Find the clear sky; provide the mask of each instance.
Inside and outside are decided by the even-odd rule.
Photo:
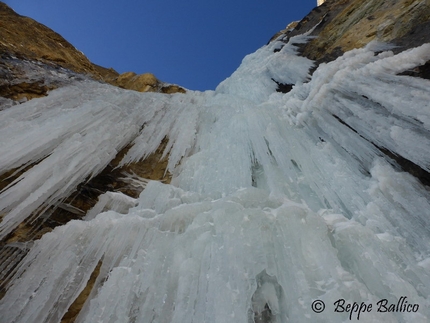
[[[239,65],[244,56],[265,45],[272,36],[291,22],[303,18],[316,4],[317,0],[219,0],[215,1],[195,0],[176,1],[172,0],[125,0],[121,1],[103,0],[2,0],[20,14],[30,17],[47,26],[60,34],[86,55],[92,62],[105,67],[112,67],[120,73],[133,71],[139,74],[150,72],[163,81],[180,85],[192,90],[212,90],[223,80],[232,74]]]

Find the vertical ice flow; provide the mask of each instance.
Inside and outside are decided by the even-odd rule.
[[[88,81],[82,82],[54,91],[48,96],[0,112],[0,170],[36,164],[0,194],[0,213],[6,214],[0,225],[0,236],[4,237],[26,218],[37,216],[39,210],[60,202],[83,180],[100,172],[122,147],[132,144],[122,164],[144,158],[157,149],[164,137],[169,139],[165,153],[169,158],[168,170],[174,174],[172,186],[150,181],[136,202],[109,192],[83,221],[73,221],[43,236],[30,250],[0,303],[0,311],[5,322],[59,322],[99,264],[100,272],[92,291],[78,317],[77,322],[300,322],[343,322],[349,319],[348,313],[335,313],[333,303],[342,298],[347,303],[372,303],[375,310],[360,314],[365,322],[427,322],[430,318],[430,201],[428,189],[384,155],[383,148],[429,171],[430,134],[430,81],[399,74],[430,60],[430,44],[395,55],[387,50],[375,55],[373,45],[348,52],[333,62],[320,65],[311,77],[308,72],[314,63],[297,54],[295,44],[306,40],[306,36],[298,36],[285,43],[276,41],[247,56],[237,70],[214,91],[169,95],[135,93]],[[376,304],[381,298],[395,304],[403,295],[410,304],[419,304],[418,312],[377,313]],[[326,302],[326,312],[317,314],[310,305],[317,299]],[[295,84],[289,93],[276,93],[277,83]],[[111,204],[114,210],[98,213]]]

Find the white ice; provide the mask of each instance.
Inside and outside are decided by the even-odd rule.
[[[349,303],[373,303],[374,310],[359,317],[366,322],[428,322],[430,318],[430,205],[429,190],[411,175],[403,172],[375,146],[384,148],[411,161],[429,172],[430,81],[398,74],[430,60],[430,44],[395,55],[390,50],[375,55],[375,44],[348,52],[333,62],[320,65],[310,78],[309,70],[314,63],[297,55],[295,44],[306,40],[306,36],[297,36],[286,43],[275,41],[245,58],[237,71],[214,91],[169,95],[140,93],[118,89],[87,80],[53,91],[49,96],[0,111],[0,170],[36,164],[0,194],[0,212],[6,214],[0,227],[2,238],[25,219],[43,214],[43,209],[58,204],[74,190],[77,184],[100,172],[121,149],[131,142],[132,146],[121,164],[145,158],[167,137],[168,169],[174,174],[171,186],[151,181],[136,201],[108,192],[83,221],[72,221],[46,234],[36,242],[20,266],[0,307],[5,322],[58,322],[84,287],[97,265],[101,264],[99,277],[76,322],[252,322],[260,316],[269,315],[272,322],[349,322],[349,313],[334,313],[334,301],[342,299]],[[377,313],[375,303],[384,298],[395,304],[403,296],[420,307],[417,313]],[[326,303],[326,312],[318,314],[312,311],[311,304],[318,299]],[[288,94],[276,92],[277,83],[296,84]],[[114,209],[101,213],[110,203]]]

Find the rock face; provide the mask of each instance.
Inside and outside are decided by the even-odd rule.
[[[430,41],[430,5],[429,1],[415,0],[383,1],[379,0],[367,0],[362,2],[354,0],[328,0],[323,2],[300,21],[294,24],[294,28],[287,28],[274,36],[271,40],[284,36],[286,40],[293,36],[309,31],[313,39],[301,47],[302,54],[310,59],[315,60],[317,64],[332,61],[347,51],[365,46],[372,41],[376,41],[391,44],[395,54]],[[430,186],[430,174],[406,159],[392,153],[383,147],[378,147],[386,156],[393,159],[406,171],[419,178],[422,183]],[[429,79],[430,62],[428,61],[421,66],[403,74]],[[284,85],[278,85],[280,91]]]
[[[420,0],[409,0],[389,1],[373,0],[359,1],[353,0],[328,0],[322,2],[297,24],[294,30],[286,29],[283,33],[289,37],[314,29],[309,35],[316,37],[305,45],[302,54],[311,59],[321,62],[331,61],[347,51],[356,48],[360,48],[375,40],[390,43],[399,46],[395,51],[399,52],[406,49],[428,42],[430,37],[428,33],[430,26],[430,2]]]
[[[134,90],[140,92],[154,92],[171,93],[175,93],[179,92],[181,93],[185,93],[185,90],[175,85],[166,85],[159,81],[153,74],[149,73],[142,74],[138,75],[133,72],[127,72],[118,76],[111,84],[116,85],[122,88],[127,89]]]
[[[97,70],[91,62],[84,55],[57,33],[30,18],[24,17],[17,14],[5,4],[0,2],[0,31],[1,35],[0,42],[0,53],[6,53],[21,58],[33,59],[56,64],[60,66],[82,74],[89,74],[98,79],[102,79],[101,70]]]
[[[0,77],[0,96],[18,101],[46,95],[47,91],[59,85],[46,84],[42,79],[35,80],[30,78],[15,60],[37,61],[39,65],[49,70],[56,69],[66,69],[123,88],[142,92],[146,91],[168,93],[180,92],[185,93],[184,89],[176,85],[172,85],[162,82],[149,73],[140,75],[125,73],[121,75],[111,68],[105,68],[94,64],[81,52],[57,33],[30,18],[22,16],[16,13],[4,3],[0,2]]]

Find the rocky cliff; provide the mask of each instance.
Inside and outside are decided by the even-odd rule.
[[[404,0],[394,1],[372,0],[359,1],[353,0],[328,0],[322,2],[292,28],[287,28],[274,36],[272,40],[282,34],[290,37],[310,31],[310,35],[316,37],[302,47],[302,54],[309,58],[318,62],[327,62],[333,60],[349,50],[362,47],[373,41],[378,41],[393,44],[395,47],[393,51],[397,53],[430,41],[428,31],[430,27],[430,5],[428,1],[422,0]]]
[[[43,25],[30,18],[19,15],[5,4],[0,1],[0,71],[1,75],[0,92],[1,96],[18,102],[24,98],[29,99],[46,95],[49,90],[68,83],[63,78],[53,77],[56,72],[65,74],[66,70],[117,86],[142,92],[160,92],[165,93],[186,92],[182,87],[162,82],[150,73],[139,75],[130,72],[121,75],[111,68],[105,68],[92,63],[88,58],[60,35]]]
[[[280,98],[277,104],[284,103],[281,94],[292,92],[295,96],[289,103],[293,111],[305,97],[315,101],[311,108],[316,110],[330,99],[318,96],[318,91],[332,95],[337,104],[358,102],[365,110],[359,110],[363,119],[376,110],[375,116],[381,124],[362,125],[353,112],[339,108],[307,126],[300,121],[306,119],[306,113],[311,114],[313,111],[299,114],[291,123],[297,122],[296,127],[282,139],[291,144],[292,151],[296,149],[297,157],[280,158],[274,162],[276,154],[284,156],[284,145],[276,145],[275,134],[279,130],[274,126],[278,121],[277,115],[271,119],[267,116],[253,119],[254,113],[260,112],[256,108],[251,113],[232,117],[228,113],[233,113],[231,108],[223,115],[210,114],[215,112],[206,112],[201,128],[208,128],[208,133],[217,130],[219,143],[224,139],[226,128],[220,127],[220,119],[227,123],[232,120],[231,128],[239,129],[234,137],[241,138],[246,133],[263,147],[272,135],[273,146],[259,151],[256,149],[248,156],[253,160],[242,168],[252,171],[248,185],[258,187],[257,182],[263,187],[271,185],[282,172],[274,171],[270,179],[262,180],[262,169],[277,163],[285,167],[297,180],[297,196],[304,192],[313,198],[320,198],[325,208],[322,212],[323,215],[338,206],[339,214],[331,214],[326,218],[328,227],[319,220],[306,215],[302,209],[299,213],[289,214],[289,208],[300,209],[299,200],[293,206],[287,205],[278,214],[286,211],[288,221],[297,218],[288,234],[283,232],[279,236],[295,236],[295,228],[310,227],[312,223],[317,223],[316,233],[319,240],[315,240],[311,248],[306,251],[305,260],[310,262],[322,255],[312,250],[318,250],[320,244],[327,243],[331,250],[336,247],[336,252],[347,256],[338,267],[331,270],[336,273],[343,266],[353,273],[355,269],[366,273],[367,268],[374,262],[357,265],[351,258],[354,250],[349,250],[342,243],[342,230],[349,232],[346,236],[355,235],[364,245],[367,241],[391,241],[397,249],[403,249],[400,240],[380,231],[374,220],[367,221],[363,215],[366,210],[359,209],[361,201],[354,203],[364,196],[365,190],[363,188],[352,198],[340,201],[346,185],[353,180],[344,174],[352,174],[365,184],[372,179],[372,185],[367,191],[381,191],[374,200],[370,199],[362,203],[369,213],[376,212],[379,206],[393,217],[383,221],[394,223],[393,227],[402,227],[397,216],[397,208],[402,210],[410,190],[418,188],[426,191],[425,185],[430,185],[429,169],[423,161],[426,158],[418,149],[416,161],[410,156],[407,149],[397,149],[397,145],[388,146],[387,141],[398,138],[403,122],[416,128],[419,138],[426,138],[426,130],[419,127],[426,120],[422,115],[405,116],[401,111],[387,112],[379,102],[383,100],[373,92],[375,98],[370,98],[366,91],[356,93],[352,90],[354,78],[348,79],[350,74],[361,68],[360,63],[368,68],[361,73],[374,77],[371,66],[382,66],[387,57],[430,42],[430,6],[428,1],[400,0],[399,1],[365,0],[328,0],[318,1],[318,6],[299,22],[291,23],[286,29],[274,35],[265,50],[271,52],[256,55],[256,60],[265,61],[264,70],[270,71],[274,76],[263,82],[259,88],[254,82],[260,71],[254,66],[237,71],[240,82],[239,86],[230,81],[230,86],[241,93],[236,97],[231,94],[228,81],[220,86],[219,102],[208,94],[197,94],[190,98],[187,95],[169,96],[164,94],[185,92],[181,87],[161,82],[151,73],[139,75],[129,72],[120,75],[112,69],[107,69],[93,64],[80,52],[58,34],[29,18],[20,16],[0,1],[0,111],[12,111],[21,107],[30,109],[21,113],[27,116],[22,120],[22,115],[10,114],[10,120],[19,120],[22,127],[13,133],[18,137],[33,119],[41,118],[44,125],[53,131],[58,131],[60,139],[54,137],[44,145],[35,141],[40,150],[26,144],[24,150],[35,150],[31,158],[24,160],[24,157],[0,169],[0,197],[7,201],[11,188],[16,194],[26,195],[16,187],[25,180],[29,172],[36,169],[31,176],[41,176],[36,168],[49,159],[56,168],[62,161],[54,152],[66,140],[70,145],[62,153],[68,153],[72,162],[60,169],[55,168],[51,177],[59,173],[69,173],[70,177],[56,184],[58,188],[45,204],[38,204],[34,211],[28,211],[39,200],[15,211],[15,201],[3,208],[0,217],[5,220],[11,208],[19,216],[28,211],[30,213],[26,219],[10,229],[0,243],[0,299],[5,294],[8,285],[22,260],[32,247],[34,241],[54,230],[44,242],[57,235],[55,228],[71,222],[71,220],[82,219],[87,216],[87,220],[105,209],[113,209],[119,213],[134,206],[137,198],[150,180],[169,184],[172,176],[169,171],[188,158],[194,150],[198,152],[195,155],[202,155],[198,149],[204,150],[210,141],[203,141],[200,146],[193,146],[197,131],[200,110],[192,110],[201,101],[207,100],[214,111],[225,106],[233,96],[241,104],[245,100],[242,109],[249,108],[249,102],[253,102],[253,98],[244,98],[241,92],[243,89],[242,82],[255,87],[253,93],[246,92],[250,96],[256,94],[271,97],[263,105],[274,108],[272,100]],[[201,197],[193,193],[166,188],[164,193],[155,189],[153,199],[154,208],[168,210],[165,214],[176,214],[163,222],[154,221],[154,236],[172,223],[172,228],[166,231],[165,239],[178,234],[180,237],[184,232],[181,229],[193,220],[189,214],[199,212],[206,216],[212,207],[225,204],[228,208],[245,212],[246,207],[253,210],[249,214],[250,219],[279,206],[281,201],[260,195],[259,191],[240,190],[230,201],[219,195]],[[90,294],[94,296],[93,283],[101,288],[111,273],[113,275],[127,267],[115,267],[120,260],[121,253],[101,258],[100,256],[85,273],[85,280],[81,289],[77,288],[72,298],[56,300],[63,308],[59,310],[55,321],[73,322]],[[283,309],[274,303],[284,301],[289,297],[278,283],[276,278],[263,271],[257,275],[258,288],[252,297],[253,307],[249,315],[255,318],[248,322],[270,322]],[[345,82],[349,82],[344,92],[332,94],[336,89],[331,92],[325,89],[334,85],[325,84],[310,94],[306,92],[306,83],[309,87],[318,85],[318,68],[329,70],[338,68],[336,64],[328,65],[352,49],[364,47],[373,41],[389,43],[390,45],[376,45],[394,52],[378,59],[378,50],[351,53],[350,57],[357,56],[357,62],[353,62],[350,70],[336,70],[335,73],[339,87]],[[67,101],[61,113],[70,113],[70,117],[83,128],[75,132],[73,124],[70,125],[71,132],[62,133],[63,130],[50,123],[58,117],[54,114],[55,102],[60,102],[65,94],[60,91],[68,86],[72,93],[83,93],[87,81],[93,82],[83,98]],[[304,170],[311,150],[304,149],[302,152],[298,144],[303,144],[307,140],[313,144],[306,147],[318,147],[322,151],[325,149],[328,156],[319,154],[330,161],[319,175],[326,180],[327,185],[317,182],[320,177],[308,175]],[[410,63],[412,67],[406,68],[398,74],[411,77],[408,79],[412,83],[414,78],[429,79],[429,59]],[[282,53],[292,60],[297,60],[298,66],[303,67],[298,76],[290,78],[284,73],[284,66],[271,56],[275,53]],[[266,236],[269,231],[278,229],[276,225],[269,229],[266,224],[276,218],[272,213],[259,222],[258,226],[262,230],[243,243],[244,248],[255,239]],[[343,203],[353,205],[346,213],[349,217],[354,213],[359,214],[357,223],[341,226],[346,221],[340,214],[345,207]],[[287,50],[283,53],[284,47],[294,52],[289,41],[291,38],[307,33],[309,37],[297,42],[299,56],[292,55]],[[383,165],[371,166],[367,159],[380,158],[387,160],[397,171],[403,170],[409,173],[396,173]],[[234,154],[219,156],[220,147],[212,148],[215,153],[206,159],[206,164],[217,166],[213,161],[228,159]],[[357,274],[359,279],[346,272],[341,275],[347,276],[345,286],[353,282],[354,288],[360,288],[364,277]],[[140,113],[130,112],[131,117],[126,113],[129,101],[138,106],[141,101],[148,104]],[[348,162],[350,163],[337,178],[340,189],[331,194],[330,188],[338,184],[331,174]],[[378,135],[386,130],[384,120],[392,123],[391,135],[393,138],[385,140],[386,138]],[[416,97],[425,98],[423,93],[427,93],[422,83],[414,83]],[[34,98],[48,96],[41,107],[24,103]],[[340,127],[338,133],[329,133],[324,127],[322,120]],[[96,124],[88,126],[81,116],[78,118],[72,113],[79,109],[85,110],[83,115]],[[301,247],[316,236],[309,231],[306,239],[299,237],[297,245]],[[257,138],[256,131],[263,123],[269,120],[264,136]],[[84,172],[82,164],[93,157],[93,170]],[[117,88],[134,90],[139,92],[157,92],[161,94],[145,94],[144,98],[131,91],[122,91]],[[195,264],[191,262],[181,267],[186,273],[192,273]],[[242,151],[246,145],[236,144],[236,138],[230,152]],[[354,231],[360,221],[364,223],[368,221],[370,229],[366,227],[362,231]],[[245,230],[239,231],[242,236],[253,224],[248,219],[243,221]],[[184,282],[183,292],[198,279],[195,277]],[[403,240],[421,241],[420,234],[412,234]],[[337,227],[341,233],[322,239],[325,231],[332,233]],[[398,185],[406,183],[404,187],[401,186],[402,194],[395,190],[391,190],[394,181]],[[368,285],[379,285],[379,281],[384,278],[382,273]],[[211,178],[213,183],[218,183],[218,177],[225,177],[221,168],[219,174]],[[185,173],[193,171],[192,157],[188,167],[181,170]],[[125,235],[115,235],[119,239],[118,246],[128,239]],[[311,128],[309,137],[299,130],[306,126]],[[418,266],[414,263],[411,266],[423,268],[429,264],[423,259]],[[355,154],[355,149],[366,149],[364,157]],[[231,166],[242,163],[244,158],[232,159]],[[216,237],[216,233],[199,236],[203,244],[210,235]],[[94,130],[93,137],[89,138],[90,129],[102,127],[99,134]],[[243,120],[251,120],[251,131],[243,125]],[[88,154],[79,159],[82,150],[79,149],[85,145]],[[147,210],[142,210],[142,218],[154,216]],[[319,267],[312,269],[312,278],[322,271]],[[425,277],[415,273],[404,275],[416,279]],[[120,196],[120,200],[113,199],[117,204],[109,205],[111,196]],[[303,136],[296,141],[291,138],[295,131]],[[319,160],[309,168],[312,172],[319,168]],[[417,205],[424,205],[427,200],[424,194]],[[410,230],[424,230],[424,225],[418,225]],[[256,210],[259,203],[265,206],[259,214]],[[178,157],[170,161],[166,157],[170,153]],[[105,93],[110,92],[109,101],[103,101]],[[159,199],[158,194],[169,194],[168,198]],[[220,224],[217,221],[208,222],[208,227]],[[115,145],[111,149],[102,150],[114,141]],[[192,180],[180,178],[188,185],[192,185]],[[109,122],[108,130],[98,123]],[[193,251],[200,252],[200,244],[193,247]],[[312,83],[312,73],[317,73],[316,81]],[[10,147],[18,155],[20,147]],[[196,173],[195,177],[204,177],[204,172]],[[140,156],[139,151],[153,151]],[[95,226],[95,229],[102,228],[102,221]],[[286,69],[294,74],[297,71],[290,67]],[[430,57],[426,53],[413,57]],[[329,159],[338,155],[346,159]],[[44,191],[40,193],[40,199],[48,194]],[[361,253],[356,259],[358,263],[363,258]],[[113,264],[112,267],[105,267],[111,259]],[[366,83],[361,80],[360,86],[365,89]],[[375,228],[378,237],[369,232]],[[132,239],[138,241],[142,235],[136,234],[136,237]],[[51,107],[54,112],[46,112],[46,107]],[[99,101],[107,105],[102,107],[97,106]],[[393,75],[384,76],[391,82]],[[169,304],[170,295],[163,298]],[[390,269],[391,262],[382,269]],[[48,167],[42,169],[46,172],[52,171]],[[82,273],[76,273],[76,282]],[[301,92],[296,87],[297,84],[302,86]],[[91,95],[95,95],[95,102],[91,101]],[[42,110],[48,115],[44,120]],[[125,244],[124,249],[134,249]],[[123,281],[118,279],[118,289]],[[334,280],[327,282],[327,289]],[[101,271],[105,276],[97,278]],[[236,288],[232,285],[227,285],[228,289]],[[139,312],[138,307],[129,310]],[[243,203],[248,195],[252,198]],[[381,287],[384,291],[389,282]],[[311,183],[307,189],[306,179]],[[209,246],[207,250],[219,249]],[[264,60],[258,55],[267,55]],[[177,254],[189,252],[185,249]],[[261,103],[255,98],[256,106]],[[396,114],[403,117],[396,120]],[[180,214],[182,204],[185,210]],[[428,46],[420,50],[428,51]],[[396,79],[404,87],[404,82]],[[158,105],[154,109],[148,105]],[[179,138],[169,138],[170,134]],[[181,147],[177,142],[185,142]],[[267,246],[274,241],[266,241]],[[191,203],[192,206],[178,203]],[[375,135],[365,137],[366,133]],[[28,199],[33,198],[30,191]],[[408,288],[415,293],[414,287]],[[284,61],[287,66],[291,61]],[[401,62],[409,67],[408,62]],[[359,165],[358,171],[353,166]],[[373,250],[376,255],[380,250]],[[74,222],[75,226],[82,222]],[[403,134],[410,135],[406,130]],[[126,133],[128,137],[121,138]],[[171,249],[176,245],[171,243]],[[237,175],[232,173],[231,178]],[[312,189],[321,194],[321,197]]]
[[[315,8],[305,17],[300,21],[292,23],[284,30],[279,32],[272,37],[271,41],[281,38],[286,42],[292,37],[306,32],[314,38],[301,46],[301,54],[313,60],[318,64],[330,62],[352,49],[361,48],[373,41],[390,44],[394,53],[399,53],[422,44],[430,42],[430,1],[416,0],[384,1],[380,0],[368,0],[364,1],[348,0],[328,0],[317,2],[319,6]],[[383,147],[378,147],[383,153],[397,161],[404,170],[414,175],[427,185],[430,185],[430,174],[411,162],[406,158],[394,154]],[[403,74],[430,79],[430,60],[413,69],[403,72]],[[287,85],[279,84],[279,91],[292,88]]]

